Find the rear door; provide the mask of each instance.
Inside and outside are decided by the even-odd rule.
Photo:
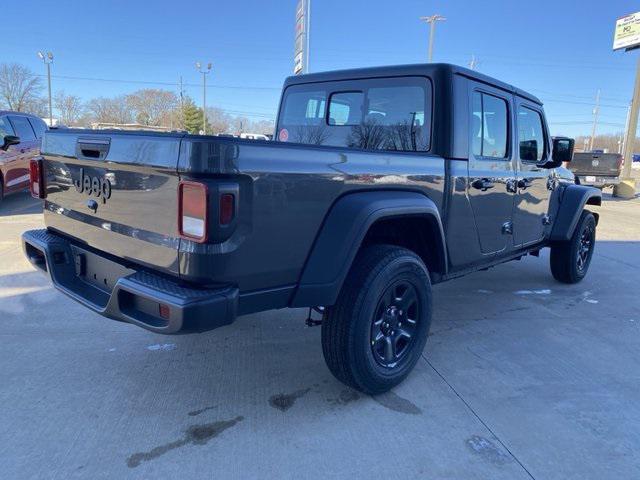
[[[82,243],[116,257],[172,274],[178,274],[177,194],[179,181],[177,167],[182,135],[109,131],[94,132],[78,130],[49,130],[44,137],[42,153],[45,159],[45,174],[46,196],[44,209],[46,226]]]
[[[23,115],[8,115],[8,119],[12,126],[16,136],[20,137],[20,143],[9,148],[14,153],[6,167],[5,178],[5,185],[8,191],[14,191],[23,189],[27,187],[29,183],[29,162],[32,157],[38,153],[39,144],[36,135],[27,117]]]
[[[550,141],[542,110],[539,105],[516,97],[517,106],[516,115],[518,146],[517,181],[517,193],[515,199],[514,222],[514,241],[516,246],[524,246],[541,241],[544,237],[545,230],[549,224],[548,214],[550,195],[553,188],[552,175],[553,170],[540,168],[538,165],[545,162],[547,158],[551,154]]]
[[[470,93],[470,133],[468,171],[468,193],[474,216],[482,254],[490,256],[498,254],[511,248],[512,219],[515,172],[511,134],[511,94],[483,85],[470,82],[472,86]]]

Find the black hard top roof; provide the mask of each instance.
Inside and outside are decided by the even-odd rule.
[[[432,63],[430,64],[414,64],[391,66],[372,67],[355,69],[340,70],[292,76],[288,77],[285,81],[284,87],[298,84],[368,78],[391,76],[427,75],[434,76],[441,73],[461,75],[480,82],[485,83],[528,99],[541,105],[543,104],[537,97],[525,91],[504,82],[470,69],[447,63]]]

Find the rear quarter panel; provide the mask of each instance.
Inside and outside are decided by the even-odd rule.
[[[198,138],[192,137],[185,144],[179,165],[180,174],[187,177],[193,175],[224,176],[240,182],[239,226],[233,236],[222,245],[201,245],[185,241],[181,242],[180,269],[184,278],[203,279],[237,283],[242,292],[291,285],[297,282],[314,241],[329,210],[338,198],[350,192],[383,189],[407,190],[422,192],[441,208],[444,188],[444,159],[433,155],[377,151],[369,152],[336,147],[320,147],[289,143]]]

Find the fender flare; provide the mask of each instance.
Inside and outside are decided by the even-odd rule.
[[[602,195],[601,191],[593,187],[572,184],[566,186],[562,193],[560,203],[554,224],[549,239],[554,242],[559,241],[567,241],[572,237],[581,215],[586,205],[601,205],[602,199]]]
[[[433,201],[423,194],[409,191],[369,191],[347,194],[336,201],[325,218],[302,271],[297,289],[292,298],[291,307],[308,307],[320,305],[334,305],[353,261],[368,230],[377,221],[384,218],[414,216],[427,217],[438,230],[437,244],[432,247],[437,249],[441,261],[439,266],[444,274],[448,265],[445,238],[439,210]]]

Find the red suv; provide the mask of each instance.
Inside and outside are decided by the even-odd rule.
[[[4,196],[26,189],[29,185],[29,167],[30,159],[39,153],[42,135],[48,128],[43,120],[35,116],[23,113],[8,111],[0,111],[0,203]]]

